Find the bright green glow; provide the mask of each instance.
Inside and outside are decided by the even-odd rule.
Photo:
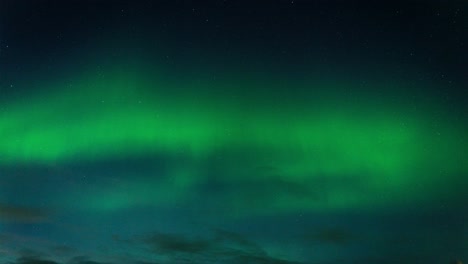
[[[162,184],[134,181],[125,182],[118,186],[102,187],[86,193],[87,205],[99,209],[119,209],[137,204],[148,205],[188,198],[193,194],[196,183],[206,179],[202,174],[204,163],[221,150],[252,150],[249,159],[238,161],[238,157],[226,158],[222,178],[232,184],[253,177],[267,181],[280,179],[313,187],[322,176],[339,182],[342,177],[366,177],[366,192],[344,184],[328,191],[326,199],[300,198],[290,195],[272,195],[271,207],[278,209],[323,208],[345,208],[383,203],[402,203],[410,199],[421,199],[436,192],[437,184],[444,180],[443,175],[467,172],[468,165],[460,147],[468,143],[460,128],[443,123],[435,131],[423,115],[409,114],[402,106],[386,104],[377,108],[363,104],[340,104],[330,99],[292,104],[274,104],[282,101],[256,94],[240,95],[218,92],[207,84],[188,84],[186,89],[145,77],[128,74],[113,77],[108,80],[101,78],[87,78],[68,87],[68,91],[44,94],[5,106],[0,119],[0,151],[1,163],[62,163],[154,152],[181,153],[190,157],[192,162],[183,169],[175,169],[173,180]],[[255,173],[255,167],[275,167],[279,174]],[[243,199],[232,199],[230,206],[245,207]],[[242,89],[247,91],[248,83],[242,83]]]
[[[126,153],[135,151],[164,150],[174,151],[178,148],[185,148],[192,151],[197,155],[228,145],[244,145],[278,149],[291,148],[300,148],[307,152],[329,153],[343,160],[334,166],[371,166],[377,168],[390,169],[401,165],[401,149],[408,151],[408,142],[415,134],[414,128],[404,128],[395,120],[374,118],[341,116],[327,109],[298,113],[293,110],[281,115],[266,109],[245,110],[228,103],[218,102],[211,103],[210,98],[201,98],[176,100],[159,96],[157,92],[153,94],[137,93],[138,89],[126,86],[139,85],[135,82],[118,80],[109,82],[90,80],[81,85],[71,86],[69,92],[26,100],[21,104],[6,107],[0,125],[3,136],[0,147],[3,161],[18,162],[52,162],[70,159],[84,159],[98,155],[115,155],[122,151]],[[386,148],[388,152],[383,156],[379,155],[381,148]]]

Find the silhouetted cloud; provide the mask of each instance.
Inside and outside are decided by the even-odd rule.
[[[76,256],[69,260],[68,264],[105,264],[102,262],[98,262],[90,259],[89,257],[85,256]]]
[[[35,208],[24,207],[4,204],[0,204],[0,221],[25,222],[41,222],[47,220],[47,214],[42,210]]]
[[[57,264],[59,263],[51,260],[47,260],[37,257],[21,257],[17,259],[16,262],[10,264]]]
[[[201,204],[205,207],[209,206],[216,207],[216,212],[221,211],[228,214],[234,211],[238,214],[244,214],[248,215],[291,210],[295,208],[312,208],[333,203],[335,197],[339,196],[343,193],[351,193],[364,200],[375,192],[369,185],[369,181],[373,176],[368,173],[319,173],[301,172],[293,173],[282,168],[269,165],[257,165],[265,163],[257,157],[269,157],[268,153],[246,147],[245,149],[215,151],[212,155],[205,159],[197,169],[202,176],[193,189],[194,194],[193,207]],[[292,206],[287,206],[284,201],[288,201]]]
[[[252,241],[241,235],[237,233],[219,229],[215,230],[215,242],[224,244],[226,247],[235,248],[242,248],[244,251],[254,253],[257,255],[266,255],[266,252],[258,245]]]
[[[194,239],[188,238],[180,235],[170,234],[156,233],[151,235],[147,238],[145,240],[146,243],[151,246],[152,250],[159,253],[196,253],[201,252],[209,250],[212,245],[212,241],[208,240],[198,239]]]
[[[67,261],[64,261],[64,258],[59,256],[61,254],[57,254],[55,248],[50,251],[39,251],[27,248],[24,248],[19,250],[11,256],[18,256],[15,261],[10,261],[3,264],[110,264],[110,262],[103,262],[94,260],[90,257],[86,256],[76,256],[71,258]],[[69,247],[58,248],[59,251],[64,250],[68,253],[76,251],[77,250]]]
[[[210,236],[201,238],[199,237],[196,238],[178,234],[154,233],[146,237],[141,241],[153,252],[157,254],[163,254],[169,257],[173,261],[180,263],[249,263],[253,264],[262,263],[275,263],[290,264],[299,262],[290,261],[276,258],[268,255],[264,249],[252,241],[241,235],[233,232],[222,230],[215,230]]]
[[[355,239],[355,235],[351,232],[345,229],[339,228],[324,228],[322,229],[317,231],[309,235],[306,235],[306,239],[315,242],[319,243],[323,243],[343,245],[348,243]]]
[[[55,246],[50,248],[50,249],[53,254],[62,255],[69,255],[76,251],[74,248],[68,246],[62,245],[58,245],[60,246]]]
[[[267,256],[262,256],[244,255],[240,255],[235,257],[230,261],[226,263],[243,263],[262,264],[300,264],[300,262],[278,259]]]

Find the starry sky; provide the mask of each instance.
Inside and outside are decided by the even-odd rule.
[[[468,91],[468,4],[464,1],[216,1],[104,1],[0,0],[0,264],[90,264],[249,263],[254,264],[457,263],[468,262]]]

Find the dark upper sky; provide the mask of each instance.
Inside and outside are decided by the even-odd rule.
[[[395,74],[412,76],[416,72],[433,81],[464,79],[466,65],[466,34],[467,20],[464,14],[467,5],[462,1],[451,1],[442,4],[438,1],[390,2],[308,1],[283,1],[246,3],[242,1],[208,1],[201,3],[188,1],[89,1],[2,1],[1,17],[2,51],[2,69],[27,59],[31,72],[48,67],[56,67],[72,56],[97,56],[96,52],[105,56],[129,56],[142,52],[155,58],[169,56],[174,64],[194,69],[201,63],[215,68],[224,67],[249,67],[306,74],[310,67],[317,67],[331,74],[336,71],[352,68],[365,76],[370,69],[395,71]],[[76,63],[70,62],[70,67],[75,64],[86,63],[75,58]],[[395,69],[398,64],[402,69]]]
[[[0,264],[168,263],[447,263],[457,259],[468,261],[467,155],[468,53],[468,3],[461,1],[66,1],[0,1]]]

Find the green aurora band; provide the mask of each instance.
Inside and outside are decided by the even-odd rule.
[[[197,184],[208,177],[202,173],[208,162],[216,162],[220,169],[219,179],[228,183],[276,181],[316,190],[325,177],[327,181],[342,182],[327,192],[326,199],[318,199],[312,195],[308,198],[285,194],[271,195],[264,210],[333,210],[398,205],[426,201],[445,194],[446,185],[459,183],[458,175],[468,172],[468,162],[462,146],[467,146],[466,127],[458,126],[443,113],[435,123],[433,113],[443,109],[442,105],[422,103],[413,111],[409,104],[384,97],[345,97],[346,84],[319,82],[290,85],[305,86],[301,91],[318,90],[322,94],[304,93],[295,94],[295,100],[288,100],[287,96],[269,91],[280,91],[285,89],[268,89],[274,82],[237,81],[230,80],[177,82],[158,81],[158,77],[126,73],[108,73],[107,77],[91,75],[74,82],[62,81],[50,85],[46,92],[10,101],[3,107],[0,119],[0,164],[5,166],[24,163],[52,165],[91,161],[162,152],[168,155],[186,157],[172,172],[173,176],[169,181],[127,180],[116,185],[95,186],[83,194],[73,194],[71,200],[79,200],[81,207],[99,210],[113,210],[137,205],[148,206],[189,199],[196,194]],[[228,198],[230,208],[254,207],[241,198]],[[365,187],[352,185],[364,176],[366,182]]]

